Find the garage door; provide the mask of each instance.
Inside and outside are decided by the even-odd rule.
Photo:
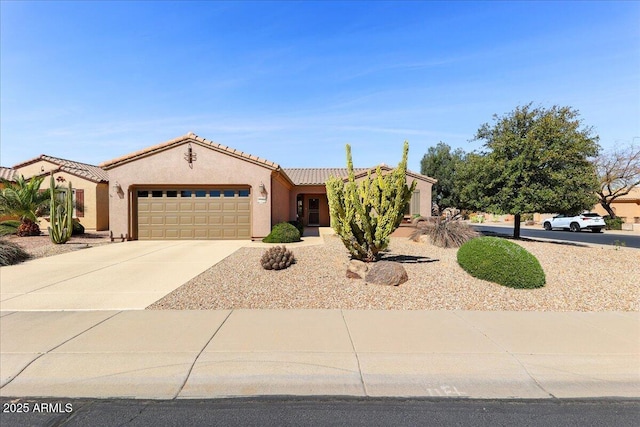
[[[142,240],[211,239],[251,239],[250,222],[251,211],[250,196],[250,190],[246,188],[170,189],[142,189],[137,190],[137,199],[138,239]]]

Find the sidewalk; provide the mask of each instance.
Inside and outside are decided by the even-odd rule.
[[[453,311],[257,310],[180,311],[112,311],[2,312],[0,320],[0,397],[109,397],[162,399],[273,395],[406,396],[492,398],[545,398],[640,397],[640,313],[616,312],[485,312]]]

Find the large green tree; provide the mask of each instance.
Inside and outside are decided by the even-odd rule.
[[[477,131],[475,139],[484,141],[484,152],[468,154],[458,174],[457,182],[461,200],[464,206],[497,214],[514,214],[514,238],[520,237],[520,218],[523,213],[548,212],[571,214],[592,208],[597,201],[596,192],[598,185],[595,167],[592,160],[599,152],[598,138],[590,127],[583,127],[577,110],[567,107],[554,106],[548,109],[527,104],[503,116],[494,115],[493,124],[485,123]]]
[[[21,223],[17,230],[17,234],[21,236],[40,235],[40,229],[37,223],[38,217],[47,214],[50,201],[50,189],[40,191],[40,187],[45,177],[35,177],[29,180],[25,180],[23,176],[19,176],[14,183],[6,180],[2,180],[4,187],[0,191],[0,216],[4,216],[13,217],[19,219]]]
[[[421,174],[429,176],[437,179],[437,183],[433,185],[432,192],[432,201],[438,204],[440,208],[453,207],[459,207],[460,201],[454,186],[456,171],[464,156],[463,150],[459,149],[452,151],[450,146],[440,141],[435,147],[431,146],[421,160]]]

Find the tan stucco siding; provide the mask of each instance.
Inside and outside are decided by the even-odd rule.
[[[108,183],[99,183],[96,187],[96,230],[98,231],[109,230],[109,187]]]
[[[271,201],[272,225],[282,222],[290,221],[290,220],[295,219],[295,213],[292,217],[290,214],[290,201],[289,194],[290,190],[288,185],[285,182],[283,178],[279,176],[279,174],[274,173],[272,177],[272,187]]]
[[[417,182],[416,189],[418,191],[420,191],[420,215],[425,216],[431,216],[432,194],[432,188],[433,184],[425,181],[419,180],[414,180]],[[407,181],[407,185],[410,185],[413,179],[408,177]]]
[[[249,186],[251,190],[252,214],[251,212],[252,237],[265,237],[271,230],[271,198],[273,194],[271,182],[271,170],[266,168],[196,144],[192,144],[193,152],[197,157],[191,168],[184,158],[187,147],[185,143],[140,159],[119,165],[109,170],[110,183],[109,188],[109,226],[114,235],[131,235],[130,218],[129,192],[134,190],[135,186],[154,185],[180,186],[199,185],[236,185]],[[264,184],[267,194],[267,201],[261,204],[258,199],[261,195],[259,189],[260,183]],[[116,182],[123,191],[119,193],[115,190]]]
[[[98,213],[96,205],[96,201],[97,197],[96,192],[96,185],[95,183],[65,172],[54,173],[54,179],[61,177],[65,180],[61,182],[56,181],[56,185],[67,189],[70,181],[74,190],[83,190],[84,195],[83,212],[83,216],[77,217],[78,221],[83,225],[86,230],[97,230],[97,223]],[[50,187],[50,181],[49,177],[46,177],[41,185],[40,189],[46,189]],[[46,226],[41,220],[41,226]],[[103,215],[107,214],[105,211]]]
[[[635,223],[640,222],[640,201],[619,201],[611,204],[611,206],[617,216],[624,219],[625,223]],[[608,215],[608,212],[599,204],[594,207],[593,211],[603,216]]]
[[[34,163],[29,164],[19,168],[16,168],[17,173],[27,178],[44,173],[47,173],[58,168],[60,166],[53,163],[45,160],[40,160]]]

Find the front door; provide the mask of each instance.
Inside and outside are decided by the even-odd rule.
[[[319,226],[320,221],[319,220],[319,198],[308,198],[308,226]]]

